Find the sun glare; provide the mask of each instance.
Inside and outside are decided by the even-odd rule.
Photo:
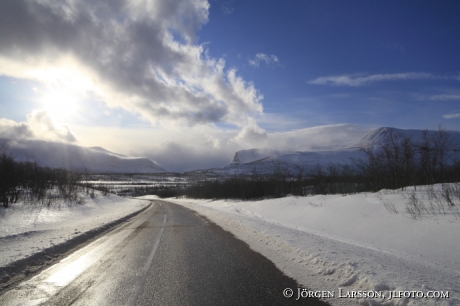
[[[76,98],[74,94],[70,92],[62,90],[56,90],[46,95],[43,99],[44,109],[54,121],[62,121],[67,119],[77,112],[77,103]]]

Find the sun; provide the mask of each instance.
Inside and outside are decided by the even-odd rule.
[[[76,114],[77,110],[77,100],[75,94],[71,92],[64,90],[53,90],[53,91],[44,96],[42,101],[44,105],[44,109],[48,114],[54,121],[62,121],[67,120],[71,117]]]

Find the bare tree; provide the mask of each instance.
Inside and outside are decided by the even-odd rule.
[[[16,203],[18,200],[20,192],[20,179],[17,166],[12,155],[9,152],[10,144],[6,142],[0,146],[0,201],[3,207],[7,208],[12,203]]]
[[[444,128],[440,125],[437,131],[433,133],[429,133],[427,130],[423,131],[422,138],[418,146],[420,155],[419,164],[420,172],[425,184],[432,184],[438,182],[443,182],[445,178],[446,167],[449,159],[454,151],[454,145],[452,137],[447,132]]]

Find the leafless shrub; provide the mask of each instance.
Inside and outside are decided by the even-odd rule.
[[[444,200],[445,200],[449,207],[454,207],[455,205],[453,201],[452,202],[453,193],[452,189],[450,185],[451,184],[442,184],[441,195]]]
[[[81,205],[85,204],[86,200],[84,197],[78,196],[76,200],[75,201],[76,204]]]
[[[453,196],[459,201],[460,201],[460,183],[456,183],[451,185],[452,189]]]
[[[317,204],[313,203],[314,202],[309,202],[310,206],[315,207],[322,207],[323,205],[321,202]]]
[[[436,215],[437,213],[437,209],[438,211],[439,213],[439,208],[437,206],[435,202],[434,204],[432,200],[429,200],[429,210],[432,215]]]
[[[392,202],[388,200],[383,200],[384,205],[387,210],[391,213],[397,214],[398,212],[396,208]]]
[[[418,199],[415,193],[412,193],[409,198],[409,202],[406,203],[406,210],[414,220],[423,217],[424,213],[428,213],[428,211],[425,206],[423,202]]]

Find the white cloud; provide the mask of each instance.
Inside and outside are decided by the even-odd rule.
[[[330,150],[343,148],[358,140],[368,132],[368,129],[364,129],[352,124],[335,124],[333,125],[319,126],[282,132],[270,133],[268,136],[267,144],[269,144],[269,149],[274,149],[280,151],[284,151],[288,150],[295,151],[305,151]]]
[[[341,148],[357,141],[370,130],[355,125],[344,124],[320,126],[274,133],[266,132],[250,119],[248,124],[240,130],[236,129],[224,130],[214,126],[208,126],[178,127],[166,130],[158,128],[145,127],[141,128],[112,128],[73,126],[72,129],[79,135],[80,143],[86,146],[101,146],[111,151],[133,156],[147,156],[163,167],[171,171],[185,171],[225,166],[230,163],[236,151],[246,149],[257,148],[262,150],[283,152],[290,151],[300,151],[323,150]]]
[[[230,163],[235,152],[241,149],[241,145],[229,141],[238,135],[238,130],[234,129],[225,131],[213,126],[198,125],[191,127],[185,127],[179,126],[169,129],[147,127],[127,128],[74,126],[73,130],[78,134],[82,144],[86,146],[101,146],[112,151],[132,156],[144,156],[150,158],[163,167],[171,171],[185,171],[225,166]],[[85,135],[85,139],[80,135]]]
[[[246,117],[262,112],[261,97],[252,83],[244,81],[234,69],[225,69],[225,60],[209,58],[204,47],[195,43],[195,33],[208,21],[209,5],[208,0],[122,0],[116,1],[94,0],[68,0],[64,1],[36,0],[0,1],[0,28],[9,30],[0,32],[0,74],[18,78],[35,79],[54,87],[67,87],[71,90],[94,93],[111,108],[121,107],[154,123],[190,125],[216,123],[245,124]]]
[[[257,53],[254,58],[249,60],[249,64],[254,67],[260,67],[258,66],[262,63],[264,63],[267,65],[275,64],[275,65],[279,64],[279,60],[278,57],[272,54],[273,55],[269,55],[262,53]]]
[[[433,95],[429,97],[428,96],[428,100],[437,101],[443,101],[456,100],[460,100],[460,95],[444,94],[440,94],[438,95]]]
[[[34,110],[31,114],[27,115],[27,122],[17,122],[3,118],[0,118],[0,138],[17,140],[15,139],[38,139],[72,143],[78,141],[67,125],[61,125],[59,126],[55,124],[46,111],[38,110]]]
[[[225,0],[221,7],[221,11],[226,15],[229,15],[233,13],[234,12],[233,1],[235,0],[227,0],[226,2]]]
[[[426,73],[406,72],[408,73],[385,74],[363,75],[345,75],[333,76],[321,77],[306,83],[317,85],[324,85],[347,86],[360,86],[365,85],[376,82],[402,80],[425,79],[437,78],[430,73]]]
[[[57,126],[50,117],[46,111],[39,110],[35,110],[27,116],[27,123],[32,131],[36,138],[43,139],[58,141],[67,142],[76,142],[77,140],[75,136],[67,125],[63,125]]]
[[[266,131],[258,126],[254,120],[249,120],[248,124],[244,127],[242,129],[238,135],[232,140],[247,148],[253,148],[263,146],[265,146],[268,135]]]
[[[443,118],[448,119],[455,119],[460,118],[460,111],[459,111],[449,114],[444,115]]]
[[[297,129],[305,126],[305,122],[303,118],[295,118],[288,115],[281,114],[275,113],[265,113],[255,117],[258,124],[264,126],[265,129],[273,131],[283,131]]]

